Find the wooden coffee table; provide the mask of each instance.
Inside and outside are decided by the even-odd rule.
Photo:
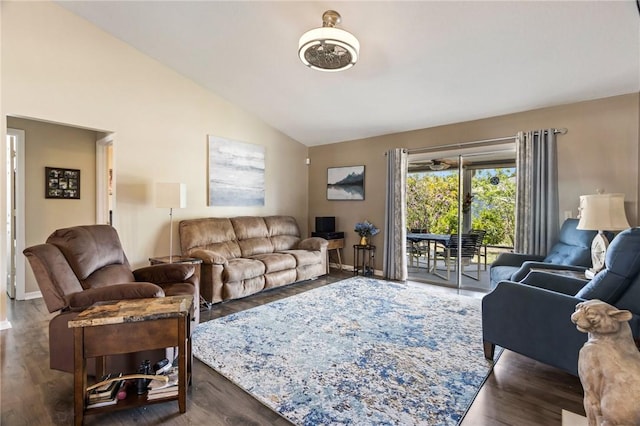
[[[134,407],[149,404],[177,400],[180,413],[186,412],[186,386],[191,381],[192,363],[190,329],[190,320],[193,301],[193,296],[172,296],[159,298],[124,300],[97,304],[80,313],[76,318],[68,323],[70,328],[74,328],[74,403],[75,425],[82,425],[84,415]],[[125,399],[114,405],[87,409],[86,404],[87,375],[86,364],[87,358],[96,358],[97,377],[104,372],[104,356],[122,354],[170,347],[178,347],[178,395],[148,401],[146,394],[140,396],[131,391]]]

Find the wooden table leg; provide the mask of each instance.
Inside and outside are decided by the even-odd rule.
[[[87,387],[86,360],[84,357],[83,349],[84,345],[84,337],[83,328],[75,328],[74,331],[74,425],[79,426],[83,425],[83,420],[85,405],[85,390]]]
[[[180,413],[186,413],[186,395],[188,375],[187,374],[187,340],[188,336],[186,335],[187,329],[187,323],[189,320],[189,316],[183,316],[178,319],[178,325],[179,329],[178,336],[178,360],[179,364],[178,369],[179,369],[178,390],[178,400]]]

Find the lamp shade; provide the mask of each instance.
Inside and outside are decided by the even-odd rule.
[[[186,208],[186,184],[180,183],[156,183],[156,193],[155,195],[156,207],[161,208]]]
[[[617,231],[629,228],[629,224],[627,220],[624,208],[624,194],[592,194],[590,195],[584,195],[580,196],[580,220],[577,229],[586,230],[611,231]]]

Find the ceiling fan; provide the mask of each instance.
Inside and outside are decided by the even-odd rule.
[[[453,166],[455,166],[455,162],[451,161],[433,159],[425,160],[414,160],[409,163],[409,168],[408,168],[410,172],[431,171],[440,171],[445,170]]]
[[[435,171],[439,171],[447,169],[451,166],[447,163],[441,160],[434,159],[427,163],[428,168],[431,170]]]

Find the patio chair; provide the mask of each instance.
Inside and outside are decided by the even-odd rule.
[[[426,260],[426,268],[429,268],[430,260],[430,246],[429,241],[419,240],[413,240],[408,238],[406,243],[407,253],[409,260],[409,266],[413,268],[415,259],[416,263],[416,267],[420,267],[420,259],[423,258]],[[425,229],[410,229],[408,233],[425,233],[428,231]]]
[[[459,257],[466,259],[472,259],[476,254],[476,244],[479,234],[475,234],[469,233],[460,235],[461,242],[458,246],[458,234],[451,234],[449,239],[444,243],[437,243],[434,256],[433,274],[443,279],[450,280],[450,273],[452,269],[452,261],[453,259],[453,271],[457,271],[457,261],[454,261]],[[444,260],[446,272],[446,276],[442,275],[437,272],[437,260]],[[476,280],[479,280],[480,272],[480,261],[478,265],[477,277],[466,274],[463,269],[462,274]]]
[[[487,266],[487,260],[486,247],[484,244],[484,239],[486,234],[486,230],[476,229],[471,229],[469,233],[473,235],[477,235],[476,242],[476,254],[478,261],[478,266],[482,262],[482,258],[484,258],[484,269],[486,272]],[[479,270],[478,273],[479,276]],[[483,251],[484,248],[484,253]]]

